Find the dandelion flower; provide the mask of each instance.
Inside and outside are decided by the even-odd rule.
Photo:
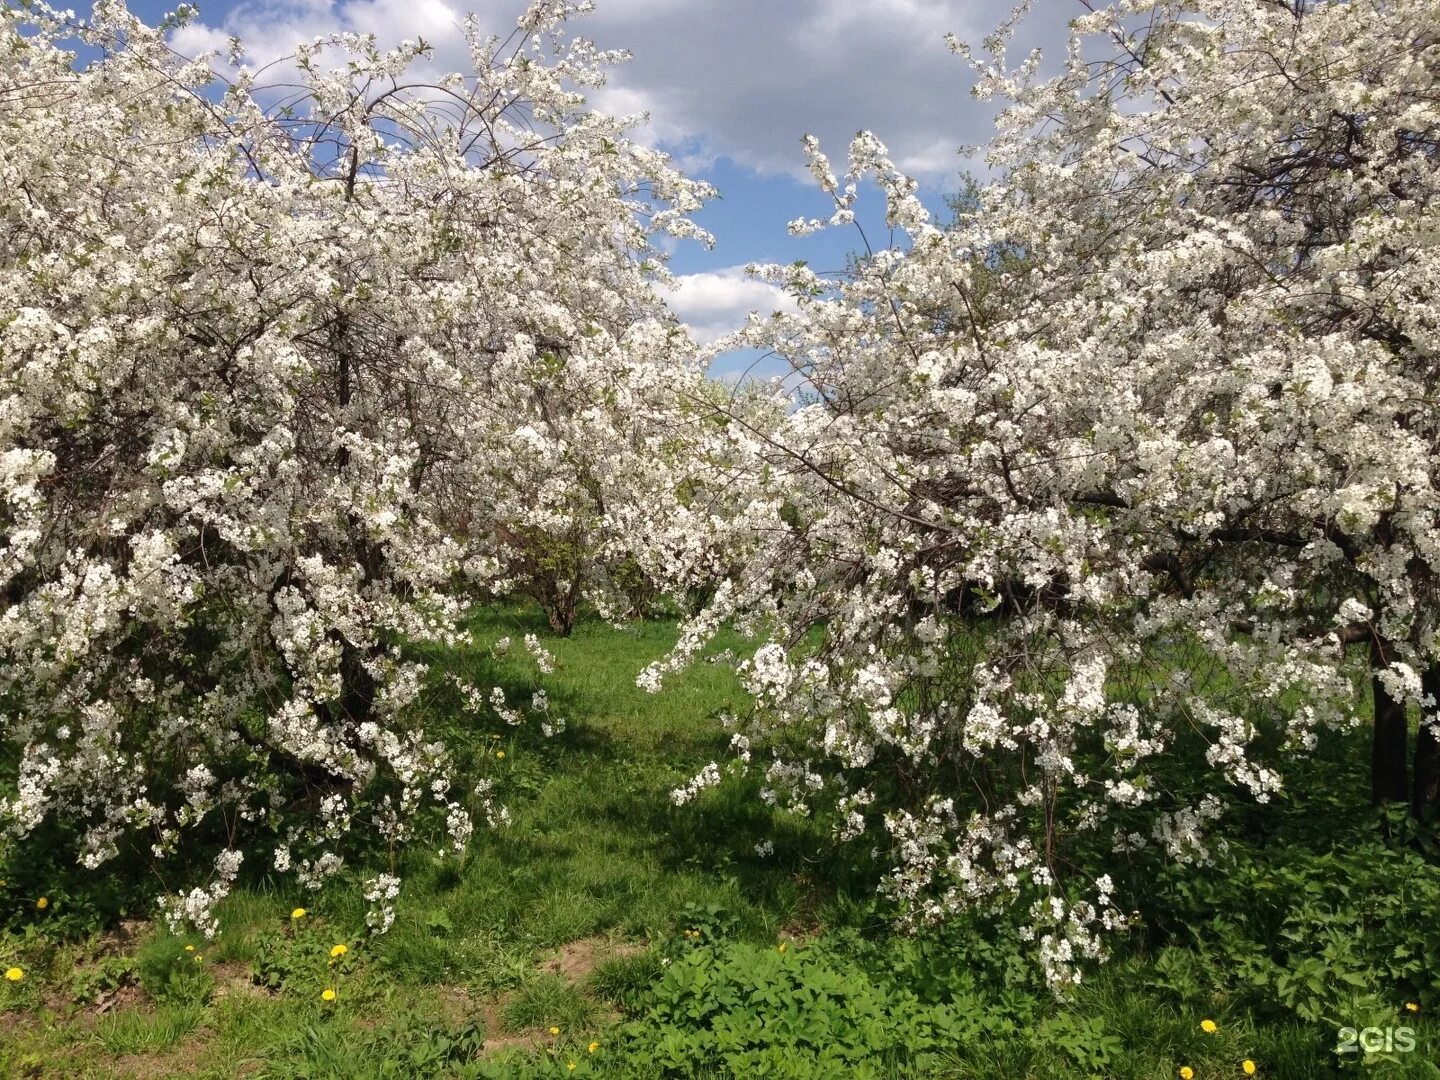
[[[343,944],[336,944],[329,950],[329,955],[332,960],[340,958],[348,952],[347,946]]]
[[[597,1041],[593,1041],[587,1046],[587,1051],[592,1054],[596,1052],[601,1044]]]
[[[36,900],[35,905],[38,910],[45,910],[49,904],[48,897],[42,896]]]
[[[290,916],[292,920],[297,920],[303,918],[307,915],[307,910],[302,907],[298,907],[293,909]]]
[[[1419,1003],[1413,1002],[1408,1002],[1404,1005],[1406,1010],[1412,1013],[1417,1013],[1420,1011],[1420,1007]]]
[[[1208,1034],[1216,1033],[1218,1026],[1213,1020],[1209,1019],[1202,1020],[1200,1025],[1202,1030]]]
[[[558,1036],[560,1033],[560,1028],[557,1026],[552,1026],[548,1029],[550,1035],[554,1036]]]
[[[332,1002],[336,1000],[337,995],[335,989],[326,987],[322,992],[321,997],[324,1002]]]
[[[1188,1066],[1181,1066],[1178,1071],[1178,1074],[1181,1080],[1193,1080],[1195,1074],[1193,1069]]]
[[[573,1071],[577,1068],[577,1064],[573,1061],[569,1061],[567,1066],[568,1070]]]
[[[13,966],[5,971],[4,976],[7,981],[16,982],[23,980],[25,972],[22,968]]]
[[[496,759],[503,760],[506,756],[505,752],[502,750],[496,752]]]
[[[191,953],[195,952],[196,947],[192,944],[186,944],[184,947],[184,951]]]
[[[783,953],[787,951],[787,943],[783,942],[778,945],[777,952]]]
[[[1253,1060],[1247,1059],[1242,1062],[1242,1070],[1247,1075],[1254,1075],[1256,1071],[1256,1066]]]

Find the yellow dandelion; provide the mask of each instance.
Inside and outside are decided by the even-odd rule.
[[[335,989],[326,987],[322,992],[321,997],[324,1002],[332,1002],[336,1000],[337,995]]]
[[[340,958],[348,952],[347,946],[343,944],[336,944],[329,950],[329,955],[332,960]]]
[[[308,914],[307,910],[302,907],[298,907],[293,909],[290,915],[292,920],[297,920],[303,918]]]
[[[1253,1060],[1247,1059],[1242,1062],[1242,1070],[1247,1075],[1254,1075],[1256,1071],[1256,1066]]]
[[[193,957],[195,963],[200,964],[203,960],[203,954],[195,953]]]
[[[1188,1066],[1181,1066],[1178,1071],[1178,1074],[1181,1080],[1193,1080],[1195,1074],[1193,1069]]]
[[[505,752],[502,750],[496,752],[496,759],[503,760],[506,756]]]
[[[47,897],[41,896],[36,900],[35,905],[38,910],[45,910],[49,905],[49,901]]]
[[[1216,1033],[1218,1026],[1212,1019],[1203,1019],[1200,1025],[1202,1030],[1208,1034]]]
[[[1408,1002],[1404,1005],[1406,1010],[1412,1013],[1417,1013],[1420,1011],[1420,1007],[1419,1003],[1413,1002]]]
[[[573,1071],[577,1068],[577,1064],[573,1061],[569,1061],[567,1066],[568,1070]]]
[[[4,976],[7,981],[12,982],[18,982],[24,979],[25,972],[21,967],[12,966],[5,971]]]
[[[782,942],[778,946],[777,951],[784,954],[787,950],[787,943]]]
[[[552,1026],[548,1029],[550,1035],[555,1036],[559,1035],[561,1029],[557,1026]]]
[[[587,1051],[592,1054],[596,1052],[601,1044],[597,1041],[593,1041],[587,1046]]]
[[[186,944],[184,947],[184,951],[192,953],[195,952],[196,948],[193,944]]]

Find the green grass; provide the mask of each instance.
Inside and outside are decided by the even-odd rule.
[[[635,954],[617,957],[599,965],[591,972],[586,988],[597,998],[626,1013],[638,1011],[648,991],[664,972],[662,959],[654,950],[647,950]]]
[[[381,938],[366,934],[359,877],[316,896],[262,879],[236,891],[218,909],[223,931],[214,943],[152,932],[121,947],[100,938],[66,944],[39,934],[0,941],[34,973],[23,986],[0,986],[0,1076],[498,1077],[691,1075],[686,1068],[655,1065],[662,1055],[717,1062],[693,1075],[1170,1078],[1185,1064],[1201,1079],[1238,1075],[1247,1056],[1270,1078],[1346,1075],[1440,1079],[1440,1028],[1425,1014],[1395,1014],[1396,985],[1372,985],[1356,1009],[1390,1008],[1375,1018],[1418,1031],[1419,1052],[1346,1061],[1331,1053],[1343,1015],[1302,1022],[1238,974],[1265,952],[1238,886],[1198,876],[1142,885],[1178,914],[1150,913],[1176,949],[1139,935],[1064,1004],[1007,971],[1021,951],[1002,927],[976,924],[916,942],[880,932],[870,872],[808,822],[772,814],[751,781],[732,779],[686,808],[673,808],[668,793],[710,761],[724,761],[729,738],[719,716],[746,703],[731,668],[699,661],[653,696],[634,687],[635,674],[674,643],[675,625],[655,620],[622,630],[583,621],[570,639],[553,639],[535,610],[497,606],[476,613],[472,646],[431,658],[516,702],[543,686],[567,730],[547,740],[532,724],[501,730],[442,714],[429,727],[455,749],[463,778],[492,780],[513,821],[494,832],[480,828],[463,862],[413,844],[396,854],[404,885],[394,928]],[[1340,905],[1315,875],[1365,873],[1319,863],[1333,837],[1312,829],[1317,812],[1335,830],[1357,828],[1345,790],[1361,782],[1362,735],[1329,741],[1293,778],[1310,803],[1238,817],[1234,842],[1252,846],[1260,868],[1273,851],[1276,888]],[[809,1010],[829,1000],[842,1018],[866,1001],[887,1018],[873,1033],[885,1055],[836,1072],[817,1066],[829,1049],[787,1044],[786,1009]],[[686,1019],[677,971],[715,962],[713,1005]],[[889,1035],[921,1020],[942,1034],[925,1054],[911,1057]],[[556,672],[540,677],[519,642],[533,631],[556,656]],[[768,999],[759,988],[779,954],[788,989]],[[1333,925],[1336,911],[1303,909],[1300,927]],[[96,995],[117,994],[121,1006],[97,1016]],[[504,634],[515,641],[509,655],[495,660],[490,647]],[[350,943],[343,965],[327,963],[331,943]],[[287,918],[297,903],[312,911],[299,930]],[[727,1021],[736,1042],[727,1050],[716,1039]],[[753,853],[762,838],[776,845],[769,859]],[[1221,1025],[1213,1036],[1198,1027],[1207,1016]],[[340,994],[332,1005],[319,999],[326,985]],[[711,652],[742,643],[723,635]],[[1383,891],[1387,877],[1355,888]],[[204,960],[189,968],[188,942]]]
[[[284,1047],[323,1073],[338,1059],[346,1022],[380,1023],[441,987],[462,988],[474,1001],[505,994],[494,1012],[506,1030],[591,1029],[609,1006],[582,974],[575,981],[535,970],[538,957],[555,946],[595,936],[640,942],[672,933],[677,911],[715,904],[735,914],[743,934],[762,940],[811,911],[817,896],[793,871],[806,836],[791,823],[777,829],[765,808],[741,787],[714,794],[683,813],[672,808],[667,794],[711,760],[722,760],[729,740],[717,716],[745,698],[727,665],[701,663],[669,681],[665,694],[651,695],[634,686],[635,675],[674,643],[674,624],[648,621],[620,631],[598,622],[584,622],[569,639],[555,639],[534,610],[496,606],[476,615],[473,647],[435,658],[482,686],[501,685],[513,703],[544,686],[552,715],[566,717],[567,730],[547,740],[531,725],[494,733],[436,716],[430,728],[453,745],[472,776],[493,779],[513,820],[499,831],[479,830],[463,865],[414,851],[400,861],[404,889],[395,926],[381,938],[362,935],[364,903],[356,888],[337,887],[318,898],[261,884],[236,890],[218,909],[223,932],[204,948],[207,964],[237,974],[256,965],[265,935],[274,935],[292,906],[303,902],[338,938],[357,939],[358,972],[343,992],[345,1011],[318,1012],[316,1003],[256,992],[221,993],[207,1012],[204,1062],[219,1075],[270,1048]],[[146,1009],[104,1022],[106,1053],[161,1052],[195,1029],[196,1013]],[[526,632],[537,633],[557,658],[555,673],[540,676],[520,645]],[[754,843],[773,835],[782,858],[763,861],[753,855]],[[507,656],[494,660],[489,648],[504,634],[515,642]],[[625,959],[615,963],[652,975],[656,963]],[[180,949],[180,940],[161,938],[141,951]],[[716,649],[739,644],[729,636]]]
[[[102,1019],[96,1026],[96,1036],[106,1052],[112,1055],[137,1055],[150,1054],[170,1049],[196,1029],[205,1015],[203,1007],[194,1005],[162,1006],[154,1011],[138,1009],[125,1011]]]
[[[505,1029],[511,1032],[520,1032],[541,1027],[551,1034],[568,1034],[590,1031],[597,1020],[599,1010],[595,1001],[569,980],[558,975],[543,973],[527,979],[510,999],[503,1011]],[[550,1032],[550,1028],[558,1028],[559,1032]]]

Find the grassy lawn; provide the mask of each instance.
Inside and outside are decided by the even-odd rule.
[[[255,881],[223,902],[219,938],[174,937],[142,922],[91,936],[54,934],[64,903],[36,912],[28,928],[0,940],[0,957],[25,961],[27,979],[0,987],[0,1077],[783,1076],[1116,1077],[1241,1076],[1247,1059],[1263,1077],[1377,1076],[1440,1077],[1440,1032],[1426,1007],[1409,1013],[1386,986],[1357,986],[1351,1013],[1315,1015],[1303,996],[1270,1009],[1246,976],[1248,922],[1227,915],[1233,889],[1262,886],[1218,880],[1211,895],[1157,882],[1154,893],[1176,909],[1175,923],[1212,931],[1139,937],[1064,1004],[1039,988],[999,929],[979,922],[912,940],[886,932],[867,871],[814,824],[770,812],[750,781],[731,779],[690,806],[673,808],[667,794],[710,760],[722,761],[728,739],[719,716],[744,698],[726,664],[700,662],[655,696],[636,689],[633,676],[674,641],[674,625],[653,621],[622,631],[587,621],[568,639],[551,639],[537,614],[498,607],[476,616],[474,646],[445,661],[521,701],[542,684],[566,730],[548,739],[533,727],[469,729],[439,717],[435,728],[459,749],[470,781],[490,779],[514,818],[499,830],[479,830],[463,863],[418,846],[394,854],[405,884],[389,934],[367,935],[359,886],[338,886],[316,896]],[[1332,1051],[1345,1025],[1412,1029],[1416,1047],[1338,1056]],[[558,663],[543,677],[520,648],[494,659],[495,641],[537,632]],[[1260,860],[1258,874],[1304,895],[1311,869]],[[1344,977],[1346,958],[1328,954],[1321,978]],[[775,844],[768,858],[754,852],[762,839]]]
[[[395,925],[385,936],[366,936],[359,889],[333,888],[315,900],[292,889],[238,889],[219,909],[223,930],[214,942],[166,936],[152,929],[44,949],[45,991],[33,985],[1,1021],[8,1036],[0,1050],[0,1074],[22,1074],[32,1061],[41,1075],[312,1075],[371,1075],[367,1052],[352,1053],[357,1033],[407,1027],[399,1042],[478,1020],[492,1043],[511,1048],[585,1045],[617,1014],[604,997],[650,981],[660,966],[646,944],[670,934],[686,912],[724,911],[744,937],[762,941],[815,924],[830,899],[787,854],[812,839],[789,822],[777,827],[750,788],[736,784],[682,813],[671,806],[667,793],[711,760],[720,760],[728,741],[716,714],[744,701],[733,673],[723,664],[698,664],[658,696],[636,689],[633,676],[674,642],[673,624],[647,622],[625,631],[585,622],[567,640],[550,637],[537,613],[498,607],[476,620],[474,654],[448,658],[483,684],[498,681],[513,702],[544,685],[553,715],[567,718],[566,730],[547,739],[532,724],[505,732],[449,729],[445,737],[466,751],[472,776],[492,779],[514,819],[493,832],[480,827],[464,863],[420,851],[400,854],[404,888]],[[267,940],[291,932],[289,913],[296,904],[309,904],[305,926],[350,948],[334,1008],[320,1001],[320,980],[334,969],[322,959],[313,975],[314,1001],[254,985],[255,969],[267,962]],[[144,984],[97,992],[101,1005],[69,1000],[71,987],[95,981],[104,956],[117,971],[138,948],[183,955],[191,944],[215,980],[208,1004],[157,1004]],[[558,662],[554,674],[540,676],[517,643],[526,632],[540,633]],[[752,848],[769,836],[780,857],[761,860]],[[496,660],[490,647],[503,635],[518,646]],[[129,982],[144,972],[117,975]]]

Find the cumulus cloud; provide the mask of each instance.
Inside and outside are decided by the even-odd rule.
[[[778,286],[748,277],[743,266],[732,266],[718,270],[676,275],[675,288],[666,292],[666,298],[672,311],[687,325],[698,343],[707,344],[744,325],[747,315],[753,311],[765,316],[777,311],[793,311],[796,307],[794,300]]]
[[[723,156],[762,175],[803,174],[799,140],[806,132],[817,135],[838,164],[857,129],[873,130],[888,146],[897,163],[930,184],[944,184],[966,165],[956,149],[985,141],[993,112],[969,98],[971,75],[965,63],[949,52],[942,38],[947,31],[976,42],[1009,14],[1010,0],[809,0],[805,4],[754,0],[597,0],[597,12],[573,26],[605,48],[627,48],[635,55],[592,97],[597,106],[619,114],[649,112],[648,137],[695,170]],[[231,33],[246,41],[255,63],[290,53],[294,42],[337,30],[375,33],[383,45],[421,37],[434,44],[439,67],[462,69],[468,64],[458,28],[468,7],[479,7],[482,26],[505,36],[523,5],[516,0],[452,0],[306,0],[285,3],[249,0],[229,10],[218,25],[198,25],[178,32],[174,43],[182,51],[221,47]],[[1064,25],[1053,19],[1030,23],[1023,48]]]
[[[422,39],[436,46],[437,72],[470,68],[461,28],[468,8],[475,0],[459,0],[455,6],[439,0],[316,0],[243,0],[229,9],[217,24],[199,20],[173,32],[170,44],[185,56],[218,51],[222,60],[228,55],[230,38],[239,37],[244,47],[244,64],[253,69],[265,69],[278,60],[291,56],[298,44],[336,33],[374,34],[381,48],[393,47],[402,41]],[[260,81],[262,85],[293,72],[286,64]],[[513,21],[506,27],[496,26],[497,30],[513,29]]]
[[[674,132],[688,134],[684,156],[700,161],[723,155],[761,174],[804,176],[800,137],[814,133],[837,165],[844,162],[847,145],[859,129],[872,131],[887,145],[896,164],[931,185],[951,183],[968,163],[957,150],[989,141],[994,109],[970,97],[974,73],[944,43],[947,32],[977,44],[1010,16],[1014,0],[808,0],[804,3],[776,3],[772,0],[600,0],[587,32],[602,42],[631,48],[635,59],[618,73],[614,85],[649,109],[660,142],[677,143]],[[1047,0],[1032,19],[1023,22],[1011,53],[1018,58],[1037,44],[1060,45],[1066,19],[1083,11],[1078,3]]]

